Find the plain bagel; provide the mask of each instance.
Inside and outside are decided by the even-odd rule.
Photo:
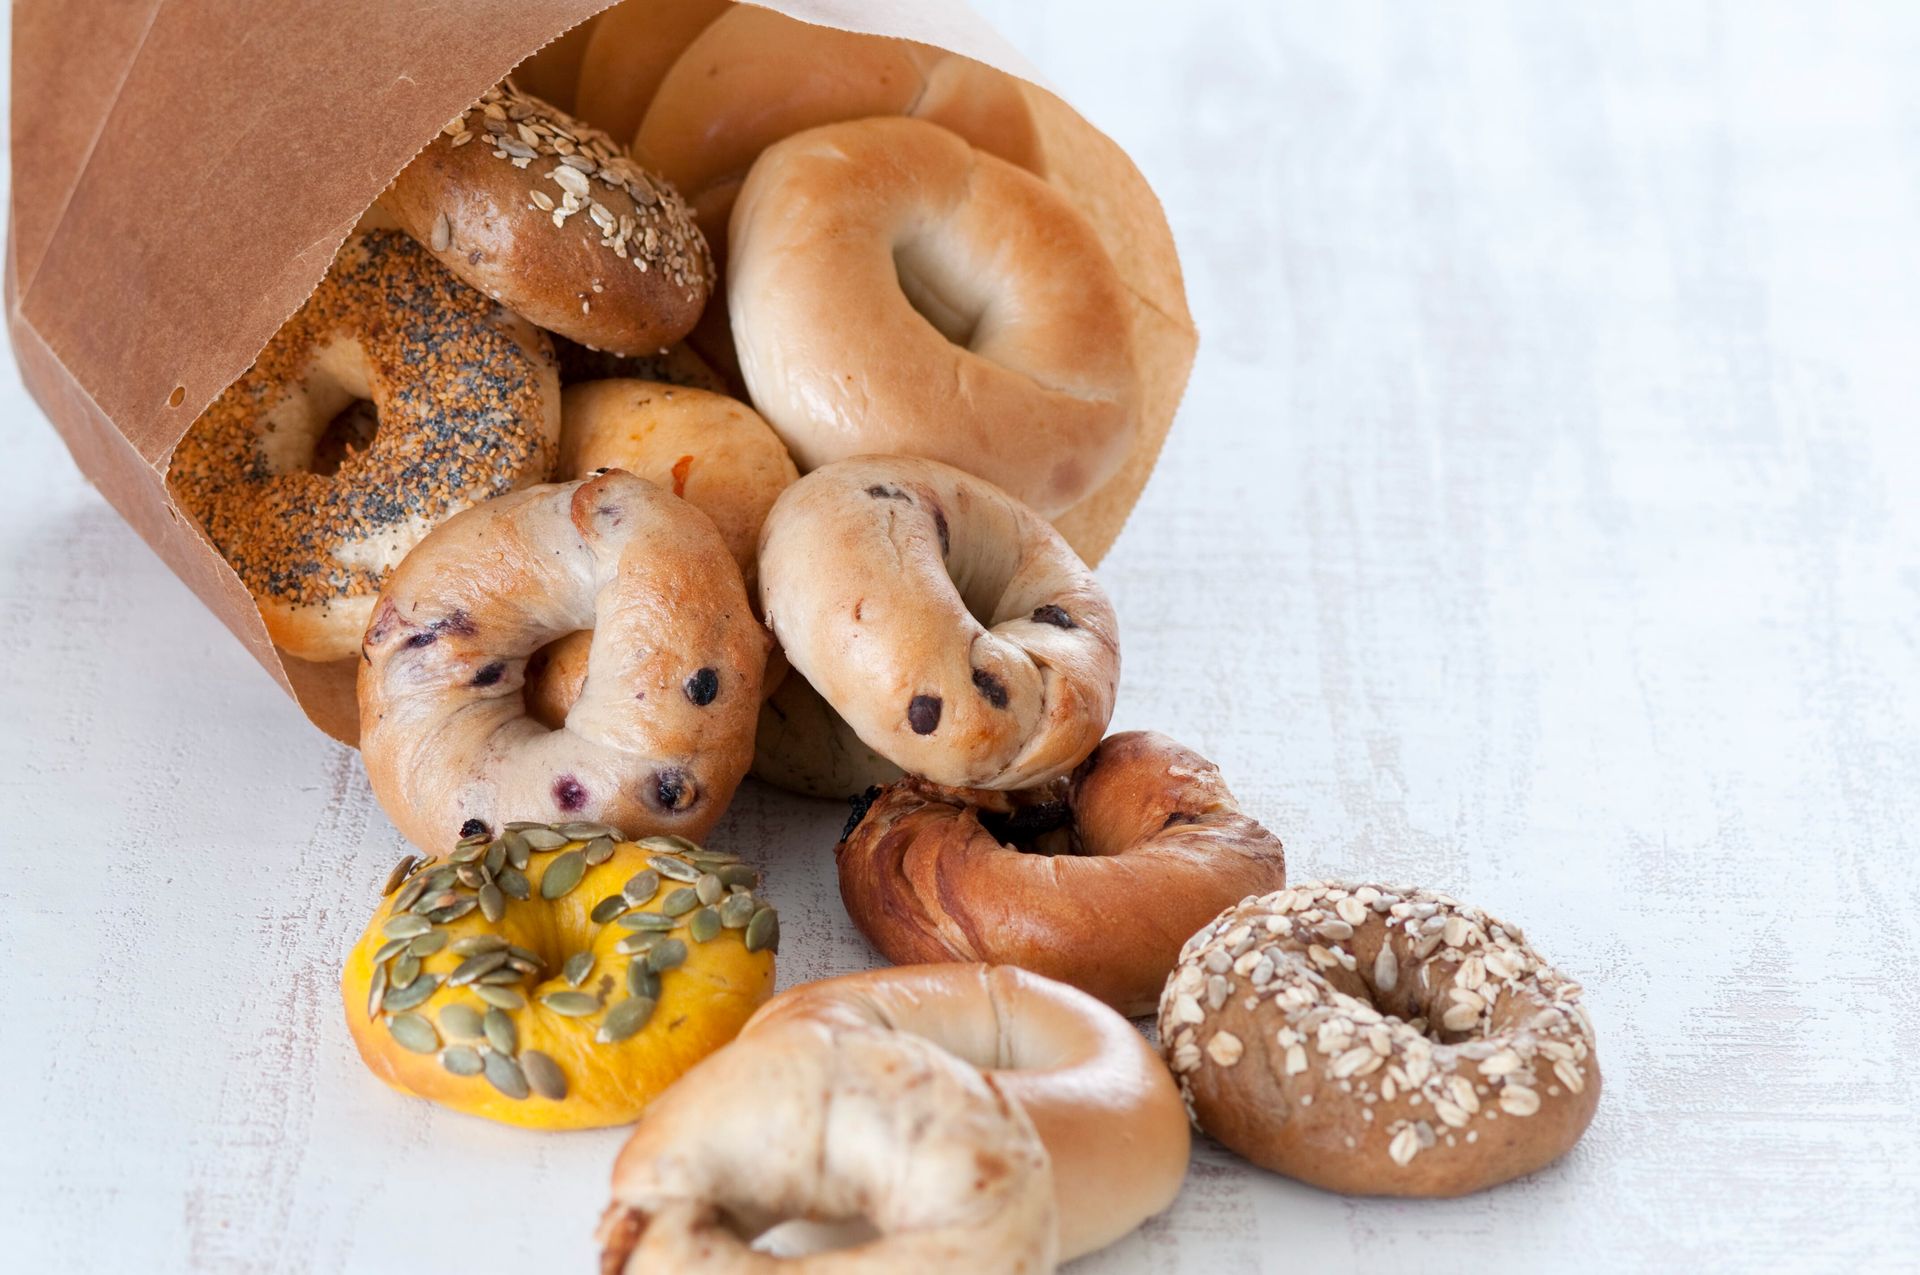
[[[726,289],[737,356],[754,404],[782,437],[803,472],[857,454],[902,454],[936,459],[982,476],[1052,519],[1102,486],[1125,462],[1136,439],[1136,380],[1125,287],[1089,221],[1062,195],[1043,181],[932,124],[901,118],[875,118],[812,129],[771,146],[756,162],[732,211]]]
[[[1112,710],[1119,672],[1117,624],[1110,602],[1092,574],[1044,519],[991,484],[937,462],[892,456],[855,458],[816,470],[783,492],[762,530],[760,571],[761,610],[793,665],[870,748],[908,772],[945,786],[1004,789],[1031,787],[1067,773],[1097,746]]]

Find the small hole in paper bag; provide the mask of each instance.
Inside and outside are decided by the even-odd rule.
[[[172,408],[178,408],[184,401],[186,392],[184,386],[176,386],[168,396],[167,405]]]

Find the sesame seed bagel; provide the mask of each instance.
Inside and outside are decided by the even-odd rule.
[[[1228,904],[1285,884],[1285,859],[1280,839],[1241,812],[1214,764],[1162,735],[1131,731],[1110,736],[1063,782],[1013,795],[959,792],[909,779],[868,795],[835,851],[842,897],[855,924],[883,955],[897,964],[970,959],[1019,966],[1073,985],[1129,1015],[1150,1014],[1187,938]]]
[[[609,1275],[652,1275],[656,1272],[755,1275],[786,1269],[815,1275],[977,1275],[982,1272],[1043,1275],[1056,1265],[1056,1213],[1046,1151],[1026,1113],[978,1070],[929,1042],[901,1032],[807,1020],[784,1023],[714,1053],[647,1108],[615,1161],[611,1203],[600,1226],[601,1270]],[[868,1237],[851,1247],[790,1261],[748,1246],[789,1218],[816,1223],[863,1222]]]
[[[509,81],[495,87],[453,121],[403,170],[380,200],[395,220],[455,274],[542,327],[595,348],[631,355],[653,354],[678,341],[693,327],[713,288],[713,265],[705,243],[675,189],[633,163],[613,140],[536,98],[524,95]]]
[[[1067,198],[1038,178],[931,124],[906,118],[874,118],[811,129],[770,146],[755,162],[731,214],[726,289],[739,367],[756,406],[785,441],[803,472],[852,455],[883,453],[929,457],[980,475],[1052,519],[1100,488],[1127,459],[1137,431],[1136,373],[1124,283],[1089,221]]]
[[[1112,710],[1119,672],[1117,621],[1102,587],[1052,527],[1029,508],[981,479],[937,462],[892,456],[854,458],[813,471],[782,493],[762,529],[759,582],[763,613],[793,666],[869,747],[907,772],[949,786],[1010,789],[1042,784],[1073,769],[1097,744]]]
[[[1296,886],[1231,907],[1191,938],[1160,999],[1159,1039],[1199,1127],[1257,1164],[1328,1190],[1367,1195],[1455,1196],[1483,1189],[1536,1170],[1569,1151],[1590,1123],[1600,1095],[1600,1074],[1580,988],[1538,957],[1516,928],[1429,890],[1327,883]]]
[[[286,321],[254,362],[191,427],[172,456],[167,477],[172,493],[250,590],[275,645],[300,659],[325,662],[354,656],[387,573],[442,519],[479,501],[546,478],[559,430],[559,386],[550,343],[533,325],[445,272],[411,238],[387,229],[349,237],[311,297]],[[321,456],[332,422],[360,400],[371,400],[379,425],[366,446]]]
[[[606,824],[513,824],[464,836],[445,857],[403,858],[383,886],[384,901],[347,958],[341,985],[348,1026],[364,1062],[388,1085],[462,1111],[526,1128],[574,1129],[626,1124],[687,1069],[731,1039],[771,992],[779,934],[777,913],[756,894],[759,874],[730,855],[709,852],[676,837],[624,842]]]
[[[362,753],[374,794],[403,833],[419,847],[433,848],[473,821],[496,828],[507,818],[602,821],[631,836],[661,833],[703,838],[720,817],[750,760],[768,638],[753,616],[738,570],[713,524],[690,505],[628,473],[613,471],[590,480],[541,486],[494,500],[449,520],[423,541],[390,577],[365,638],[359,688]],[[588,676],[561,729],[551,731],[529,716],[522,692],[527,658],[556,637],[592,628]]]
[[[1178,1094],[1158,1055],[1126,1020],[1080,991],[1020,969],[980,964],[933,964],[852,974],[793,987],[762,1007],[741,1033],[743,1046],[762,1033],[796,1020],[878,1028],[923,1037],[987,1073],[996,1089],[1014,1100],[1031,1119],[1048,1151],[1059,1212],[1060,1258],[1064,1262],[1111,1244],[1172,1203],[1184,1179],[1190,1152],[1188,1124]]]

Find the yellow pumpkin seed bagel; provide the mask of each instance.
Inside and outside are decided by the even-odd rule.
[[[471,827],[446,857],[403,857],[384,882],[382,904],[348,957],[341,985],[349,1029],[365,1063],[390,1086],[464,1112],[531,1129],[582,1129],[626,1124],[685,1071],[731,1039],[771,993],[779,934],[777,912],[758,895],[759,873],[736,858],[673,836],[626,842],[606,824],[509,823],[498,835]]]

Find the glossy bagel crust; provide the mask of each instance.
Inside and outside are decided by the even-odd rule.
[[[1081,991],[1017,968],[977,964],[933,964],[863,972],[796,986],[761,1008],[743,1031],[743,1040],[798,1019],[837,1025],[869,1026],[923,1037],[987,1073],[995,1088],[1018,1103],[1034,1123],[1051,1159],[1060,1230],[1060,1260],[1067,1261],[1112,1243],[1170,1205],[1183,1183],[1190,1153],[1188,1123],[1172,1080],[1157,1054],[1128,1022]]]
[[[1150,1014],[1187,938],[1225,907],[1251,894],[1267,893],[1285,884],[1285,856],[1279,838],[1242,813],[1214,764],[1162,735],[1133,731],[1108,737],[1065,782],[1003,800],[904,780],[872,796],[835,851],[842,897],[856,926],[889,960],[902,965],[928,961],[977,960],[1015,965],[1076,986],[1128,1015]]]
[[[442,525],[391,575],[366,635],[359,681],[361,748],[374,793],[401,831],[423,849],[443,844],[472,820],[493,828],[509,819],[597,819],[629,835],[674,834],[698,840],[716,823],[749,764],[768,639],[753,617],[736,565],[710,521],[683,501],[630,474],[614,471],[588,480],[538,487],[490,502]],[[586,683],[560,730],[550,731],[528,715],[522,691],[527,658],[553,639],[581,629],[594,629]]]
[[[929,1042],[901,1032],[798,1019],[758,1033],[710,1056],[645,1110],[614,1165],[611,1203],[600,1226],[601,1270],[612,1275],[652,1275],[656,1272],[822,1275],[972,1275],[977,1272],[1043,1275],[1056,1265],[1056,1213],[1046,1150],[1022,1108],[974,1068]],[[748,1248],[753,1239],[789,1218],[827,1224],[862,1219],[878,1234],[852,1247],[786,1260]]]
[[[540,100],[520,92],[508,80],[452,121],[401,173],[380,199],[387,212],[452,272],[541,327],[597,349],[628,355],[653,355],[677,342],[693,327],[713,288],[714,270],[705,242],[672,185],[640,169],[608,137]]]
[[[1116,618],[1102,587],[1055,531],[1039,515],[984,481],[937,462],[892,456],[853,458],[809,473],[782,494],[763,528],[760,557],[762,612],[794,666],[870,748],[908,772],[947,785],[1003,789],[1030,787],[1067,773],[1096,746],[1111,713],[1120,668]]]
[[[1366,1195],[1455,1197],[1536,1171],[1569,1150],[1590,1124],[1602,1083],[1580,987],[1544,962],[1513,926],[1431,891],[1379,884],[1307,883],[1232,906],[1190,939],[1163,994],[1158,1021],[1162,1045],[1198,1126],[1256,1164],[1329,1190]]]
[[[1112,478],[1130,453],[1137,429],[1135,368],[1124,284],[1087,218],[1047,183],[931,124],[905,118],[873,118],[816,128],[776,143],[755,162],[731,215],[726,286],[735,349],[755,406],[783,438],[803,472],[856,454],[922,455],[981,475],[1052,519]]]

